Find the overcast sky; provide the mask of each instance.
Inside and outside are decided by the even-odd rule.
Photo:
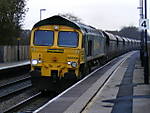
[[[139,11],[137,8],[139,5],[139,0],[28,0],[27,5],[27,6],[29,9],[29,11],[27,12],[24,24],[24,28],[27,29],[31,29],[35,23],[39,21],[40,19],[40,9],[46,9],[46,11],[43,11],[42,14],[42,19],[55,15],[56,15],[59,13],[71,13],[76,16],[82,19],[82,22],[86,24],[90,25],[99,29],[108,30],[118,30],[122,28],[123,26],[127,26],[131,25],[138,26],[139,18]],[[148,15],[150,12],[150,8],[148,5]],[[150,1],[148,0],[147,0],[149,5],[150,3]],[[148,17],[149,19],[149,14]]]

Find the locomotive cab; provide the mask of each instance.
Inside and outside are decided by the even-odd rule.
[[[78,71],[75,69],[79,68],[79,67],[78,63],[84,59],[79,57],[81,53],[81,33],[72,29],[67,30],[65,27],[61,27],[59,26],[61,30],[57,31],[50,29],[49,29],[51,26],[49,26],[47,30],[46,27],[42,27],[34,30],[33,33],[31,45],[31,58],[32,70],[40,70],[42,75],[43,76],[47,76],[56,75],[60,77],[63,77],[65,72],[73,72],[77,75],[78,75]],[[52,27],[56,27],[57,26],[53,26]]]

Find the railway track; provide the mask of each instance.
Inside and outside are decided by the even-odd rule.
[[[19,77],[13,77],[13,80],[8,80],[10,81],[4,82],[7,80],[3,81],[4,80],[0,81],[1,82],[0,87],[1,88],[9,85],[10,84],[16,83],[20,81],[22,81],[26,79],[30,79],[31,77],[27,74],[25,75],[23,75]]]
[[[19,110],[20,111],[26,111],[31,107],[29,106],[33,106],[34,110],[41,106],[42,105],[55,96],[56,95],[51,94],[48,96],[44,95],[33,87],[31,83],[31,78],[28,74],[20,76],[9,78],[0,81],[0,103],[1,101],[0,108],[0,113],[14,113]],[[35,104],[37,100],[38,105],[34,105],[34,102]]]
[[[1,99],[10,95],[12,96],[14,94],[21,91],[31,87],[32,85],[30,80],[30,76],[26,76],[26,77],[11,81],[10,81],[6,83],[1,83],[0,88],[0,99]]]
[[[28,104],[32,101],[41,97],[42,93],[40,92],[32,96],[25,100],[24,100],[17,104],[13,106],[12,106],[3,112],[4,113],[9,113],[13,112],[18,109],[22,107],[23,106],[27,105]]]
[[[14,105],[17,102],[23,99],[28,97],[29,96],[31,95],[29,94],[36,94],[32,92],[36,92],[37,91],[33,89],[30,78],[31,78],[28,73],[23,75],[17,76],[13,76],[9,78],[7,77],[4,79],[0,80],[0,104],[1,102],[0,107],[0,113],[4,111],[9,107]]]
[[[30,97],[14,105],[3,111],[3,113],[22,113],[22,112],[24,113],[29,112],[31,113],[38,108],[49,101],[50,100],[56,96],[57,95],[52,94],[48,95],[43,95],[43,93],[41,92],[36,93],[35,95],[33,95]]]

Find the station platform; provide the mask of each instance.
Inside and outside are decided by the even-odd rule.
[[[144,76],[143,67],[141,67],[141,63],[139,57],[139,53],[135,53],[132,55],[116,70],[115,71],[112,77],[108,82],[104,88],[96,94],[92,100],[91,100],[83,111],[82,113],[144,113],[149,113],[150,111],[150,85],[145,85],[144,82]]]
[[[28,60],[24,60],[22,61],[10,62],[4,63],[0,63],[0,70],[2,70],[16,67],[20,66],[29,65],[30,63],[30,61]]]
[[[139,51],[135,51],[126,54],[112,61],[114,63],[107,64],[107,71],[105,71],[105,66],[98,69],[93,72],[86,77],[81,81],[80,81],[47,103],[46,104],[35,111],[32,113],[144,113],[149,113],[150,111],[150,85],[145,85],[144,82],[144,78],[143,67],[141,67],[141,65],[139,55]]]

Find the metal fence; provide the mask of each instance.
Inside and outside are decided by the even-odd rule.
[[[29,58],[29,46],[0,46],[0,63],[11,62],[19,61],[24,60],[30,59]]]

